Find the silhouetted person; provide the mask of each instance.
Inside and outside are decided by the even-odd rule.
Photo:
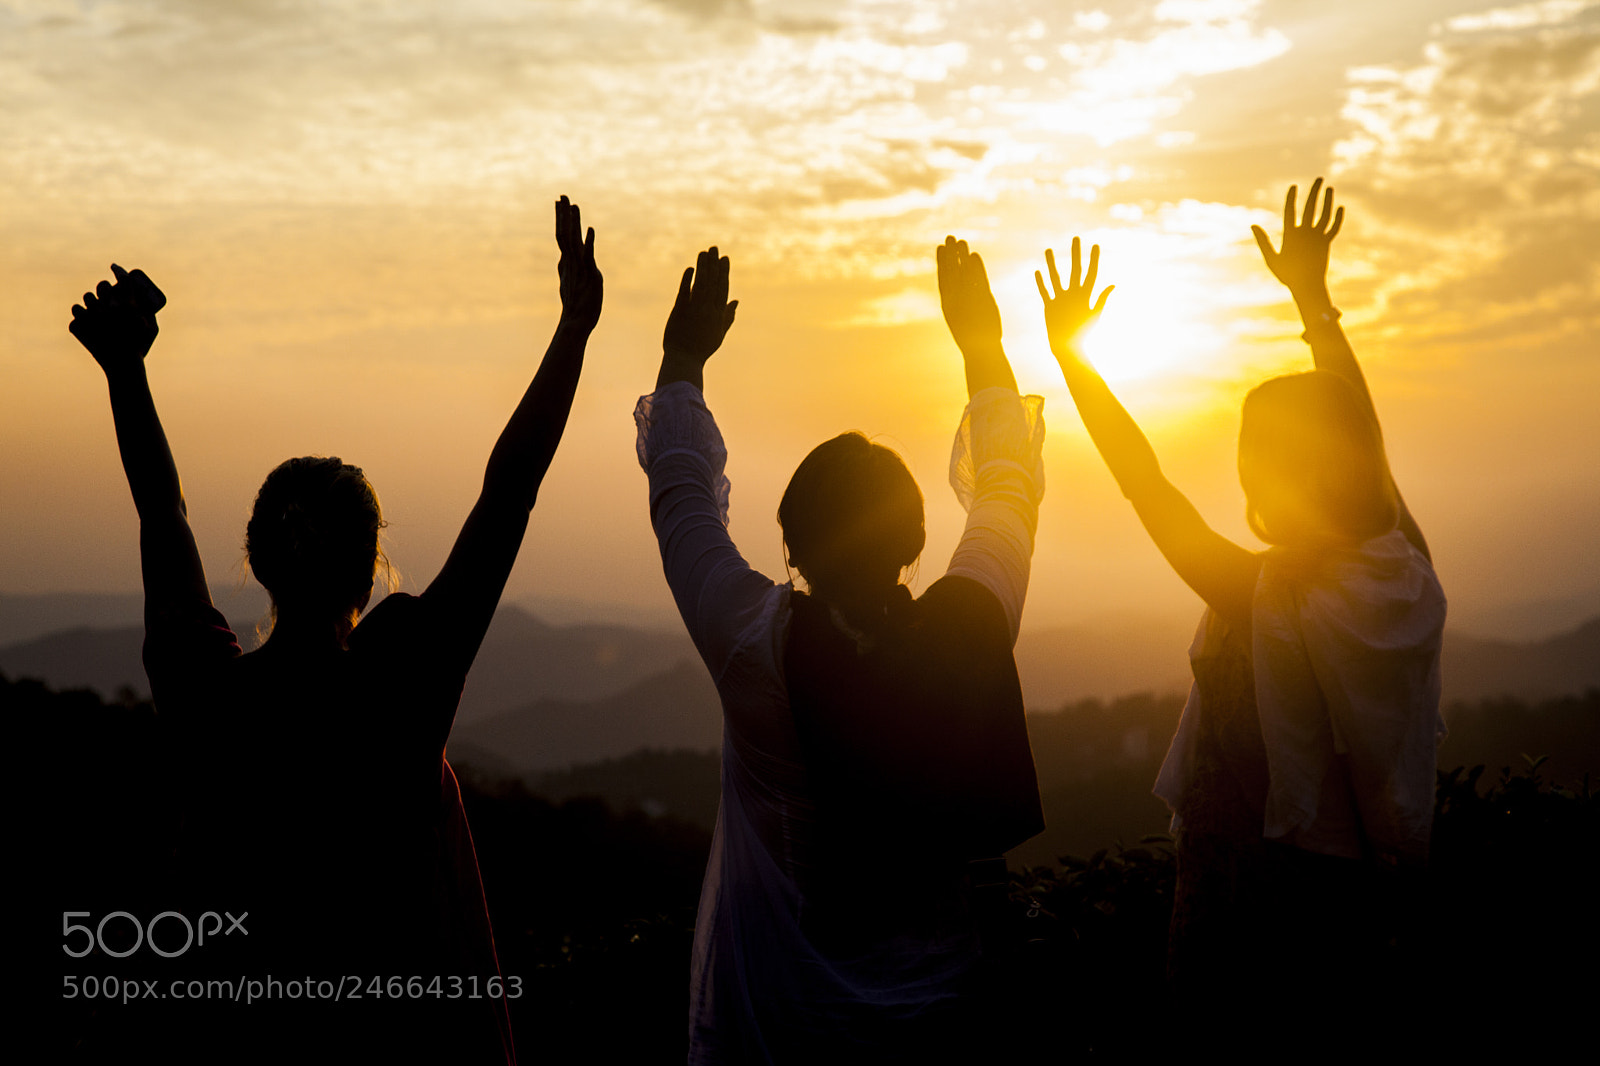
[[[499,970],[473,846],[454,774],[443,756],[462,686],[516,558],[538,489],[561,438],[602,298],[602,281],[576,207],[562,198],[555,210],[563,316],[539,369],[492,451],[481,493],[439,575],[420,596],[391,594],[357,622],[371,595],[384,523],[376,495],[360,470],[335,458],[290,458],[261,487],[245,535],[250,567],[272,597],[274,625],[262,648],[243,655],[224,617],[213,607],[172,457],[153,403],[143,361],[158,332],[154,314],[164,300],[143,273],[122,271],[73,308],[71,330],[106,372],[121,455],[138,512],[146,606],[145,662],[158,712],[183,740],[191,778],[183,859],[185,911],[248,912],[247,934],[221,938],[181,962],[210,976],[339,982],[342,1001],[276,999],[247,1006],[202,1001],[158,1034],[161,1053],[198,1061],[395,1061],[510,1062],[514,1057],[504,1000],[493,991]],[[420,983],[397,993],[389,978]]]
[[[737,306],[727,301],[729,263],[712,248],[685,274],[667,326],[657,389],[636,407],[639,458],[649,477],[651,514],[668,580],[682,616],[716,683],[723,705],[722,798],[696,926],[691,985],[691,1063],[942,1061],[978,1034],[974,990],[981,954],[970,861],[997,855],[1042,829],[1042,818],[1012,651],[1026,591],[1042,479],[1040,399],[1019,397],[981,260],[952,238],[938,252],[944,313],[964,357],[970,401],[957,437],[951,479],[970,516],[947,574],[916,600],[899,580],[924,547],[923,501],[915,481],[896,453],[853,432],[826,441],[803,459],[783,497],[778,514],[788,558],[806,584],[805,593],[751,570],[729,538],[726,450],[702,394],[703,365],[722,343]]]
[[[1176,991],[1221,1041],[1232,1039],[1214,1019],[1248,1006],[1257,1016],[1239,1032],[1260,1033],[1263,1026],[1308,1026],[1308,1012],[1329,1014],[1322,1031],[1344,1040],[1389,1012],[1405,1017],[1404,997],[1386,1002],[1381,945],[1393,933],[1409,876],[1426,862],[1432,820],[1436,745],[1441,735],[1439,657],[1446,603],[1422,536],[1393,482],[1370,394],[1325,286],[1329,246],[1343,222],[1329,189],[1317,217],[1318,178],[1297,226],[1294,186],[1287,191],[1282,250],[1253,228],[1268,265],[1296,299],[1317,370],[1267,380],[1249,393],[1243,406],[1237,461],[1251,529],[1272,547],[1254,553],[1217,534],[1163,474],[1148,441],[1084,355],[1079,341],[1110,293],[1089,306],[1098,266],[1098,245],[1080,285],[1079,242],[1074,238],[1071,283],[1063,290],[1049,251],[1050,288],[1037,274],[1051,344],[1091,438],[1165,559],[1208,606],[1190,652],[1195,683],[1155,789],[1174,811],[1179,866],[1169,966]]]

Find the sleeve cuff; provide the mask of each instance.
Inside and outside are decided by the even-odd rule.
[[[641,467],[649,475],[654,464],[671,455],[683,454],[695,456],[705,464],[709,481],[724,528],[728,525],[731,484],[725,473],[727,452],[718,428],[700,390],[688,382],[672,382],[638,399],[634,413],[636,428],[636,453]]]
[[[1017,469],[1032,482],[1032,498],[1037,502],[1045,492],[1042,454],[1045,426],[1042,416],[1043,397],[1035,395],[1021,396],[1010,388],[994,387],[980,391],[972,397],[964,412],[953,444],[950,465],[950,483],[964,509],[970,511],[976,500],[980,472],[992,464],[1003,464]]]

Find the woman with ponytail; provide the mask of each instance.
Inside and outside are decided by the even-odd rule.
[[[564,198],[555,206],[562,315],[544,360],[491,453],[481,493],[439,574],[419,596],[391,594],[363,617],[383,560],[379,499],[360,469],[335,457],[291,458],[271,472],[258,494],[245,536],[249,565],[273,599],[273,626],[262,648],[244,655],[224,617],[213,607],[173,459],[154,406],[144,364],[165,299],[142,272],[121,270],[75,307],[70,328],[106,373],[121,456],[139,516],[146,613],[145,663],[158,713],[176,743],[187,792],[181,866],[185,912],[240,915],[240,927],[210,940],[188,960],[210,973],[262,981],[258,1003],[193,1005],[159,1034],[167,1061],[514,1061],[486,904],[457,782],[443,754],[462,686],[516,558],[538,490],[561,438],[602,299],[602,280],[577,209]]]

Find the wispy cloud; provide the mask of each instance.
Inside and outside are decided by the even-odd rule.
[[[1520,30],[1543,25],[1554,25],[1568,22],[1587,10],[1600,6],[1595,0],[1543,0],[1535,3],[1491,9],[1487,11],[1455,16],[1445,20],[1444,25],[1449,31],[1465,33],[1489,30]]]
[[[1600,231],[1600,19],[1583,18],[1597,4],[1548,2],[1451,19],[1415,65],[1352,69],[1343,112],[1352,129],[1334,148],[1340,187],[1358,196],[1384,225],[1369,247],[1384,268],[1377,295],[1395,308],[1394,327],[1450,332],[1504,318],[1580,321],[1600,308],[1600,279],[1591,254]]]

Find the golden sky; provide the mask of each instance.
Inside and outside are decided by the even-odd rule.
[[[730,444],[734,535],[755,565],[782,577],[775,503],[795,463],[820,439],[856,427],[902,449],[928,496],[930,537],[918,587],[940,574],[961,522],[945,481],[950,436],[963,401],[960,363],[939,319],[931,249],[952,232],[986,255],[1022,386],[1046,396],[1048,480],[1026,626],[1198,609],[1150,545],[1090,446],[1045,347],[1032,271],[1076,232],[1103,245],[1102,280],[1118,285],[1097,338],[1095,358],[1150,434],[1169,474],[1218,528],[1250,545],[1232,458],[1240,398],[1261,376],[1309,363],[1288,298],[1260,263],[1248,226],[1276,229],[1284,187],[1326,175],[1349,214],[1333,252],[1332,291],[1371,379],[1398,480],[1431,543],[1458,627],[1493,633],[1547,600],[1551,618],[1600,610],[1600,342],[1600,0],[1548,0],[1497,8],[1470,0],[1114,0],[1077,6],[1039,0],[464,0],[446,5],[420,0],[0,0],[0,592],[137,589],[137,536],[98,370],[66,332],[69,306],[115,262],[144,268],[170,295],[150,371],[214,587],[238,583],[244,518],[265,471],[290,454],[338,454],[367,468],[391,521],[389,552],[413,589],[433,576],[474,496],[489,449],[542,353],[557,313],[550,201],[568,193],[595,227],[608,296],[571,423],[508,593],[513,599],[582,601],[652,621],[669,611],[633,453],[632,402],[650,386],[678,272],[708,243],[731,255],[740,320],[707,371],[707,396]]]

